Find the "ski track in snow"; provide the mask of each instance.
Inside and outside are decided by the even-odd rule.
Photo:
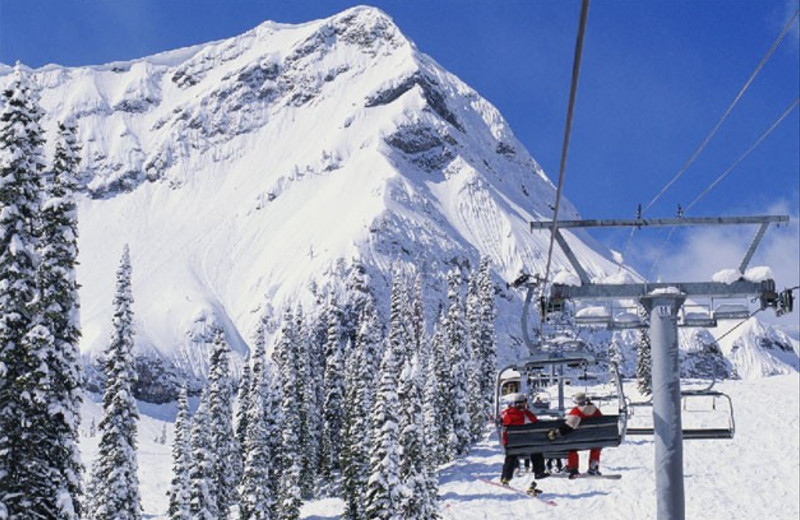
[[[685,441],[683,446],[686,518],[704,520],[754,519],[795,520],[800,517],[800,413],[800,376],[796,373],[754,380],[719,382],[715,388],[728,393],[733,399],[737,431],[734,440]],[[653,439],[645,436],[629,436],[621,447],[603,450],[602,470],[623,475],[619,481],[590,479],[544,479],[537,482],[544,491],[542,498],[557,501],[557,507],[552,507],[523,495],[505,492],[477,479],[483,478],[498,481],[503,459],[494,431],[488,428],[486,437],[474,447],[470,454],[439,468],[441,511],[443,520],[484,520],[498,516],[511,519],[531,518],[541,514],[556,520],[640,520],[655,519],[656,506]],[[166,493],[171,479],[171,447],[176,404],[155,405],[141,402],[138,445],[140,487],[145,518],[166,519],[167,501]],[[98,425],[102,414],[100,396],[87,396],[83,406],[80,446],[87,473],[97,453],[98,436],[87,437],[92,418]],[[304,503],[301,517],[306,520],[330,520],[341,518],[342,502],[334,497]],[[532,479],[532,474],[524,474],[511,481],[515,488],[526,489]],[[156,443],[166,422],[167,426],[167,444]],[[586,470],[588,453],[581,451],[581,471]]]

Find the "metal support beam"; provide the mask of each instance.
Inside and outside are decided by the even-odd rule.
[[[662,218],[644,219],[610,219],[588,220],[569,220],[557,221],[557,228],[579,228],[602,227],[632,227],[679,226],[716,225],[736,225],[751,224],[788,223],[790,218],[786,215],[769,215],[767,216],[723,217]],[[536,230],[551,229],[553,221],[532,221],[530,225],[530,231]]]
[[[655,441],[655,478],[656,482],[657,520],[685,520],[685,499],[683,475],[683,458],[679,353],[677,329],[678,312],[684,301],[684,297],[677,295],[658,295],[653,297],[644,297],[641,301],[650,314],[651,367],[653,402],[653,418]]]
[[[738,269],[741,274],[744,275],[746,269],[754,253],[756,248],[760,242],[768,227],[769,223],[763,223],[756,234]]]
[[[559,230],[555,228],[554,232],[554,236],[559,245],[562,249],[567,257],[570,263],[575,270],[581,281],[584,285],[592,283],[589,276],[579,263],[574,253]]]

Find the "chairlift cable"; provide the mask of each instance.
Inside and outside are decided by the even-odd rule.
[[[724,334],[718,338],[714,338],[714,342],[718,344],[718,342],[727,336],[739,327],[745,323],[751,318],[755,316],[759,312],[763,309],[757,309],[751,313],[748,317],[743,319],[736,325],[729,330]]]
[[[789,114],[795,108],[800,104],[800,96],[794,100],[794,101],[752,145],[706,188],[683,210],[684,214],[697,204],[701,198],[707,194],[721,181],[763,141]],[[677,228],[672,227],[669,232],[661,248],[659,254],[651,265],[649,273],[651,279],[663,256],[663,253]]]
[[[719,183],[723,178],[729,174],[731,170],[739,164],[743,160],[770,134],[800,102],[800,97],[797,97],[794,101],[783,113],[757,140],[719,176],[702,192],[683,210],[687,211],[693,207],[697,202]]]
[[[643,213],[652,207],[652,206],[669,188],[673,184],[677,181],[694,161],[715,134],[735,106],[768,60],[774,52],[791,27],[800,10],[799,8],[793,14],[781,32],[776,38],[764,56],[723,115],[709,134],[690,158],[675,175],[647,205],[640,211]],[[632,242],[633,237],[637,228],[632,228],[622,254],[622,259],[626,256]],[[622,263],[619,264],[618,273],[622,268]]]
[[[549,246],[548,254],[544,278],[544,283],[547,283],[551,265],[554,242],[557,229],[557,225],[558,215],[563,187],[567,154],[577,89],[585,30],[589,4],[589,0],[583,0],[580,15],[579,27],[574,56],[569,102],[563,142],[558,184],[557,188]]]
[[[800,10],[799,8],[792,16],[748,79],[720,119],[709,134],[690,158],[681,168],[677,173],[648,204],[644,207],[643,212],[648,210],[683,174],[698,156],[718,130],[765,64],[774,52],[791,27]]]

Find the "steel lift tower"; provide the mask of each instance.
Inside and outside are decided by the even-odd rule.
[[[792,311],[792,290],[776,293],[774,280],[749,281],[744,279],[744,274],[757,246],[770,223],[785,223],[789,221],[788,216],[754,216],[750,217],[676,218],[659,219],[539,221],[530,223],[530,230],[550,230],[581,281],[581,285],[551,284],[550,299],[593,300],[637,300],[646,310],[649,317],[652,363],[653,416],[655,443],[655,477],[658,520],[685,520],[685,501],[683,477],[683,450],[678,335],[678,314],[686,299],[757,297],[762,309],[773,308],[778,315]],[[572,228],[682,226],[713,225],[739,225],[756,224],[760,226],[738,269],[741,275],[739,280],[731,283],[711,282],[678,283],[672,282],[617,284],[598,284],[591,281],[559,229]]]

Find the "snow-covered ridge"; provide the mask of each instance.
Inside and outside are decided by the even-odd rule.
[[[309,282],[325,282],[339,260],[361,259],[379,293],[398,265],[423,265],[428,275],[428,312],[434,313],[443,288],[436,277],[454,265],[476,265],[479,256],[488,256],[493,263],[499,291],[498,340],[507,357],[522,349],[519,330],[520,295],[506,290],[501,282],[516,278],[520,271],[544,271],[549,235],[528,232],[529,220],[550,217],[556,189],[492,104],[415,47],[385,13],[373,8],[357,7],[326,19],[295,25],[266,22],[237,37],[123,62],[74,68],[49,65],[31,72],[41,88],[41,101],[47,115],[43,125],[52,135],[58,120],[76,119],[83,158],[85,195],[80,202],[79,280],[81,284],[83,351],[94,356],[104,347],[110,328],[114,273],[124,243],[130,243],[138,351],[158,355],[198,375],[204,372],[207,353],[203,346],[211,326],[222,326],[234,351],[244,356],[260,316],[278,311],[286,301],[314,301]],[[605,278],[619,272],[609,253],[585,235],[564,232],[579,260],[594,278]],[[570,272],[568,261],[557,250],[553,272]],[[575,208],[563,201],[561,217],[579,218]],[[0,74],[0,88],[9,80]]]

